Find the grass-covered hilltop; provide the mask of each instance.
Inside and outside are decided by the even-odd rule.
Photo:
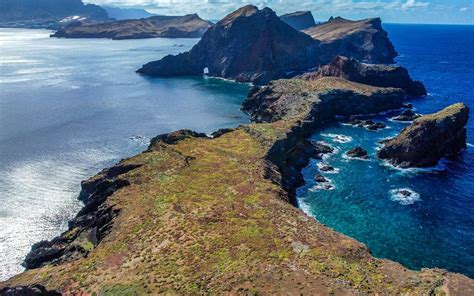
[[[241,108],[250,114],[253,122],[233,129],[219,130],[210,137],[187,129],[155,137],[145,152],[125,160],[82,183],[85,206],[70,223],[69,230],[52,240],[37,243],[25,260],[26,271],[0,284],[0,295],[35,295],[60,293],[71,295],[305,295],[474,295],[474,281],[468,277],[438,269],[410,270],[392,261],[374,258],[364,245],[323,225],[297,208],[295,190],[304,183],[301,172],[311,158],[318,158],[331,149],[323,144],[307,140],[308,136],[324,123],[333,120],[339,115],[347,117],[359,114],[372,114],[405,107],[403,100],[416,86],[419,91],[423,85],[412,80],[404,68],[361,64],[344,57],[335,58],[340,52],[334,49],[333,64],[304,76],[296,76],[306,71],[294,71],[295,77],[271,81],[267,85],[253,86]],[[161,68],[167,71],[163,76],[170,76],[174,66],[182,65],[191,56],[198,55],[207,49],[206,62],[214,62],[211,72],[226,78],[226,73],[261,82],[271,77],[278,77],[288,64],[279,64],[282,68],[272,72],[274,64],[265,62],[278,60],[301,49],[316,54],[319,50],[311,38],[280,21],[267,9],[262,12],[247,6],[210,28],[212,34],[222,33],[223,40],[229,40],[225,30],[237,30],[236,26],[247,27],[247,18],[255,25],[268,18],[300,43],[274,49],[281,38],[270,33],[264,45],[233,48],[227,61],[220,59],[225,53],[207,36],[189,53],[163,59],[148,66],[156,75]],[[252,57],[264,58],[256,70],[251,64]],[[447,129],[463,129],[460,125],[442,126]],[[196,61],[191,67],[200,67],[207,64]],[[248,61],[245,65],[233,64],[243,60]],[[393,56],[392,52],[376,56]]]

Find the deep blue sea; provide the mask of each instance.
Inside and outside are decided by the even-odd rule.
[[[386,123],[389,128],[375,132],[336,123],[317,131],[311,138],[328,142],[339,150],[323,161],[313,160],[304,172],[308,184],[299,189],[299,200],[301,208],[321,222],[366,244],[375,256],[394,260],[410,268],[439,267],[474,277],[474,145],[474,118],[471,110],[471,119],[468,125],[468,148],[454,161],[442,163],[435,169],[421,171],[413,170],[397,170],[376,159],[376,150],[381,139],[396,135],[406,124],[389,121],[384,117],[374,118]],[[423,81],[430,94],[424,98],[418,98],[408,101],[414,104],[416,111],[425,114],[437,111],[455,102],[464,102],[473,109],[474,105],[474,26],[401,25],[387,24],[385,28],[400,55],[397,59],[397,63],[408,68],[413,78]],[[333,184],[334,190],[320,190],[313,180],[318,171],[318,163],[328,163],[339,170],[336,174],[324,174]],[[369,151],[371,161],[351,160],[344,158],[344,152],[358,145]],[[408,199],[397,196],[396,189],[410,189],[414,194]],[[346,135],[342,144],[335,135]]]

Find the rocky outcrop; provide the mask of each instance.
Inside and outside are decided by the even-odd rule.
[[[401,107],[403,98],[405,94],[403,90],[394,88],[379,88],[351,82],[341,78],[327,77],[321,79],[310,81],[295,79],[272,81],[266,86],[252,88],[242,106],[243,111],[249,113],[254,122],[274,122],[282,119],[297,118],[302,114],[306,115],[304,119],[319,124],[338,115],[348,116],[356,114],[371,114]]]
[[[181,16],[155,16],[144,19],[139,19],[123,20],[104,23],[69,26],[59,30],[52,35],[52,37],[67,38],[107,38],[116,40],[152,38],[160,37],[169,38],[201,38],[211,25],[211,23],[202,19],[196,14]]]
[[[404,167],[427,167],[436,165],[440,159],[446,156],[455,155],[462,149],[466,148],[466,131],[465,126],[467,123],[469,115],[469,108],[462,103],[458,103],[450,106],[437,113],[423,116],[417,119],[408,127],[402,130],[398,136],[386,142],[378,154],[379,158],[386,159],[391,163],[397,166]]]
[[[2,289],[0,289],[0,295],[3,296],[59,296],[62,294],[61,293],[54,291],[48,291],[44,286],[40,285],[32,285],[28,286],[24,286],[6,287]]]
[[[388,38],[388,34],[382,27],[380,18],[367,19],[356,21],[352,21],[338,17],[332,18],[327,22],[304,30],[304,32],[320,42],[324,52],[328,53],[325,59],[330,61],[337,55],[352,57],[363,62],[379,64],[389,64],[394,63],[394,59],[397,55],[393,45]]]
[[[399,115],[392,118],[392,120],[399,121],[412,121],[415,119],[420,117],[422,115],[420,115],[416,113],[412,110],[410,109],[406,109]]]
[[[308,36],[295,30],[285,23],[281,21],[271,9],[267,8],[260,10],[253,6],[245,6],[227,16],[208,30],[198,44],[193,47],[191,51],[174,56],[167,56],[161,60],[144,65],[138,72],[142,74],[161,77],[183,75],[202,75],[206,67],[209,76],[214,76],[233,79],[246,82],[263,83],[276,78],[289,76],[289,72],[301,72],[317,65],[318,43]]]
[[[393,66],[378,64],[367,64],[361,63],[352,58],[337,56],[331,63],[318,69],[318,71],[305,73],[297,78],[308,80],[315,80],[324,77],[340,77],[352,81],[364,84],[381,87],[389,87],[400,88],[406,91],[407,95],[414,96],[423,96],[427,94],[425,87],[421,82],[412,80],[406,68],[399,66]]]
[[[311,27],[316,25],[314,18],[311,12],[309,11],[299,11],[295,12],[286,14],[280,16],[280,19],[292,27],[297,30],[303,30]]]
[[[346,155],[351,158],[356,158],[368,160],[369,158],[367,151],[359,146],[353,148],[346,152]]]
[[[205,73],[211,76],[221,77],[244,82],[250,82],[261,85],[275,79],[294,77],[318,66],[329,63],[336,55],[343,54],[355,57],[362,60],[375,63],[393,62],[394,51],[386,34],[382,29],[379,20],[378,25],[367,25],[363,23],[342,23],[343,33],[338,35],[338,39],[332,42],[324,43],[294,29],[279,18],[271,9],[267,8],[260,10],[253,6],[245,6],[227,16],[208,30],[201,40],[189,51],[175,56],[169,55],[160,60],[146,64],[136,72],[146,75],[158,77],[201,75]],[[369,26],[361,31],[371,31],[368,38],[365,33],[352,34],[360,26]]]
[[[80,20],[91,22],[101,22],[109,20],[106,11],[99,6],[92,4],[85,4],[80,0],[38,0],[34,1],[28,0],[2,0],[0,3],[0,26],[5,27],[49,28],[55,28],[62,27],[73,21]]]
[[[120,210],[107,203],[107,199],[118,190],[131,184],[128,179],[123,177],[128,172],[142,166],[139,164],[129,164],[122,162],[117,165],[105,170],[93,178],[86,181],[82,182],[82,188],[81,197],[84,201],[85,205],[79,212],[73,220],[69,222],[69,230],[50,241],[42,241],[33,245],[31,251],[25,258],[24,265],[27,269],[34,269],[49,264],[58,264],[87,256],[101,241],[109,232],[115,217],[119,214]]]

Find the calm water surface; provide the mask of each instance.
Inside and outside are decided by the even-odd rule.
[[[187,50],[196,43],[198,39],[159,39],[116,41],[95,39],[73,40],[48,38],[50,32],[43,30],[0,29],[0,268],[0,281],[22,271],[21,262],[33,243],[56,236],[67,227],[67,221],[72,218],[82,205],[77,199],[81,181],[123,158],[133,155],[145,149],[149,138],[158,134],[182,128],[187,128],[208,133],[220,128],[234,126],[249,121],[238,109],[248,90],[248,85],[232,83],[221,80],[199,78],[165,79],[151,79],[139,76],[133,72],[146,62],[157,59],[169,53],[176,53]]]
[[[474,278],[474,149],[472,144],[454,161],[445,163],[436,170],[422,172],[410,170],[395,170],[376,159],[377,142],[384,138],[396,135],[407,124],[392,122],[381,117],[375,119],[385,122],[390,128],[376,132],[333,123],[314,134],[311,138],[328,142],[340,150],[325,161],[340,170],[337,174],[326,174],[336,188],[329,191],[319,190],[313,179],[318,170],[318,161],[314,161],[303,171],[308,184],[299,190],[299,201],[302,208],[323,223],[366,244],[375,256],[387,258],[397,261],[410,268],[439,267],[462,273]],[[461,100],[474,109],[474,93],[472,89],[474,81],[474,26],[385,25],[391,39],[400,55],[398,63],[408,68],[413,77],[424,82],[430,94],[425,98],[411,100],[419,113],[430,113],[438,110]],[[343,153],[359,144],[368,151],[371,161],[349,160],[343,157]],[[410,199],[401,199],[394,193],[401,188],[411,189],[414,193]],[[468,127],[468,142],[474,143],[474,121],[472,112]],[[342,143],[333,140],[334,135],[348,135],[350,142]]]

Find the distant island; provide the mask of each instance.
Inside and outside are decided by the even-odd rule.
[[[145,151],[97,174],[81,184],[85,206],[69,224],[68,230],[52,240],[37,242],[25,259],[26,271],[0,284],[0,293],[86,294],[99,295],[174,294],[285,295],[289,294],[316,295],[474,295],[474,280],[462,275],[439,269],[410,270],[392,261],[374,258],[366,246],[321,224],[297,209],[296,189],[305,182],[301,171],[311,159],[321,159],[333,149],[327,145],[307,138],[326,123],[343,120],[364,128],[378,128],[376,123],[361,120],[356,117],[396,110],[400,113],[411,110],[405,99],[412,95],[422,96],[427,92],[422,83],[412,79],[405,68],[386,65],[393,62],[397,53],[378,19],[352,21],[336,18],[301,32],[284,22],[269,8],[259,9],[254,6],[245,6],[230,14],[209,29],[200,41],[189,51],[144,65],[138,73],[159,77],[206,74],[254,83],[241,107],[251,116],[252,123],[207,135],[189,130],[181,130],[156,136]],[[422,166],[434,163],[444,156],[457,154],[466,144],[466,126],[469,108],[460,102],[434,114],[418,117],[394,139],[386,140],[379,156],[401,166]],[[346,153],[348,157],[366,159],[368,153],[359,146]],[[317,176],[315,181],[324,183],[326,179]],[[427,158],[420,162],[414,161],[421,156]]]
[[[115,20],[136,19],[146,18],[154,16],[156,16],[156,14],[149,13],[149,12],[144,9],[130,8],[124,8],[112,6],[108,6],[102,5],[101,7],[106,10],[107,13],[110,18]]]
[[[110,20],[106,11],[98,5],[90,4],[85,4],[80,0],[37,0],[33,1],[27,0],[0,0],[0,27],[46,28],[56,29],[78,21],[89,22],[102,22]]]
[[[154,16],[143,19],[132,19],[93,24],[80,24],[68,26],[55,32],[51,37],[68,38],[108,38],[116,40],[131,39],[137,39],[163,37],[170,38],[200,38],[207,30],[211,25],[211,23],[202,19],[196,14],[181,16]]]

